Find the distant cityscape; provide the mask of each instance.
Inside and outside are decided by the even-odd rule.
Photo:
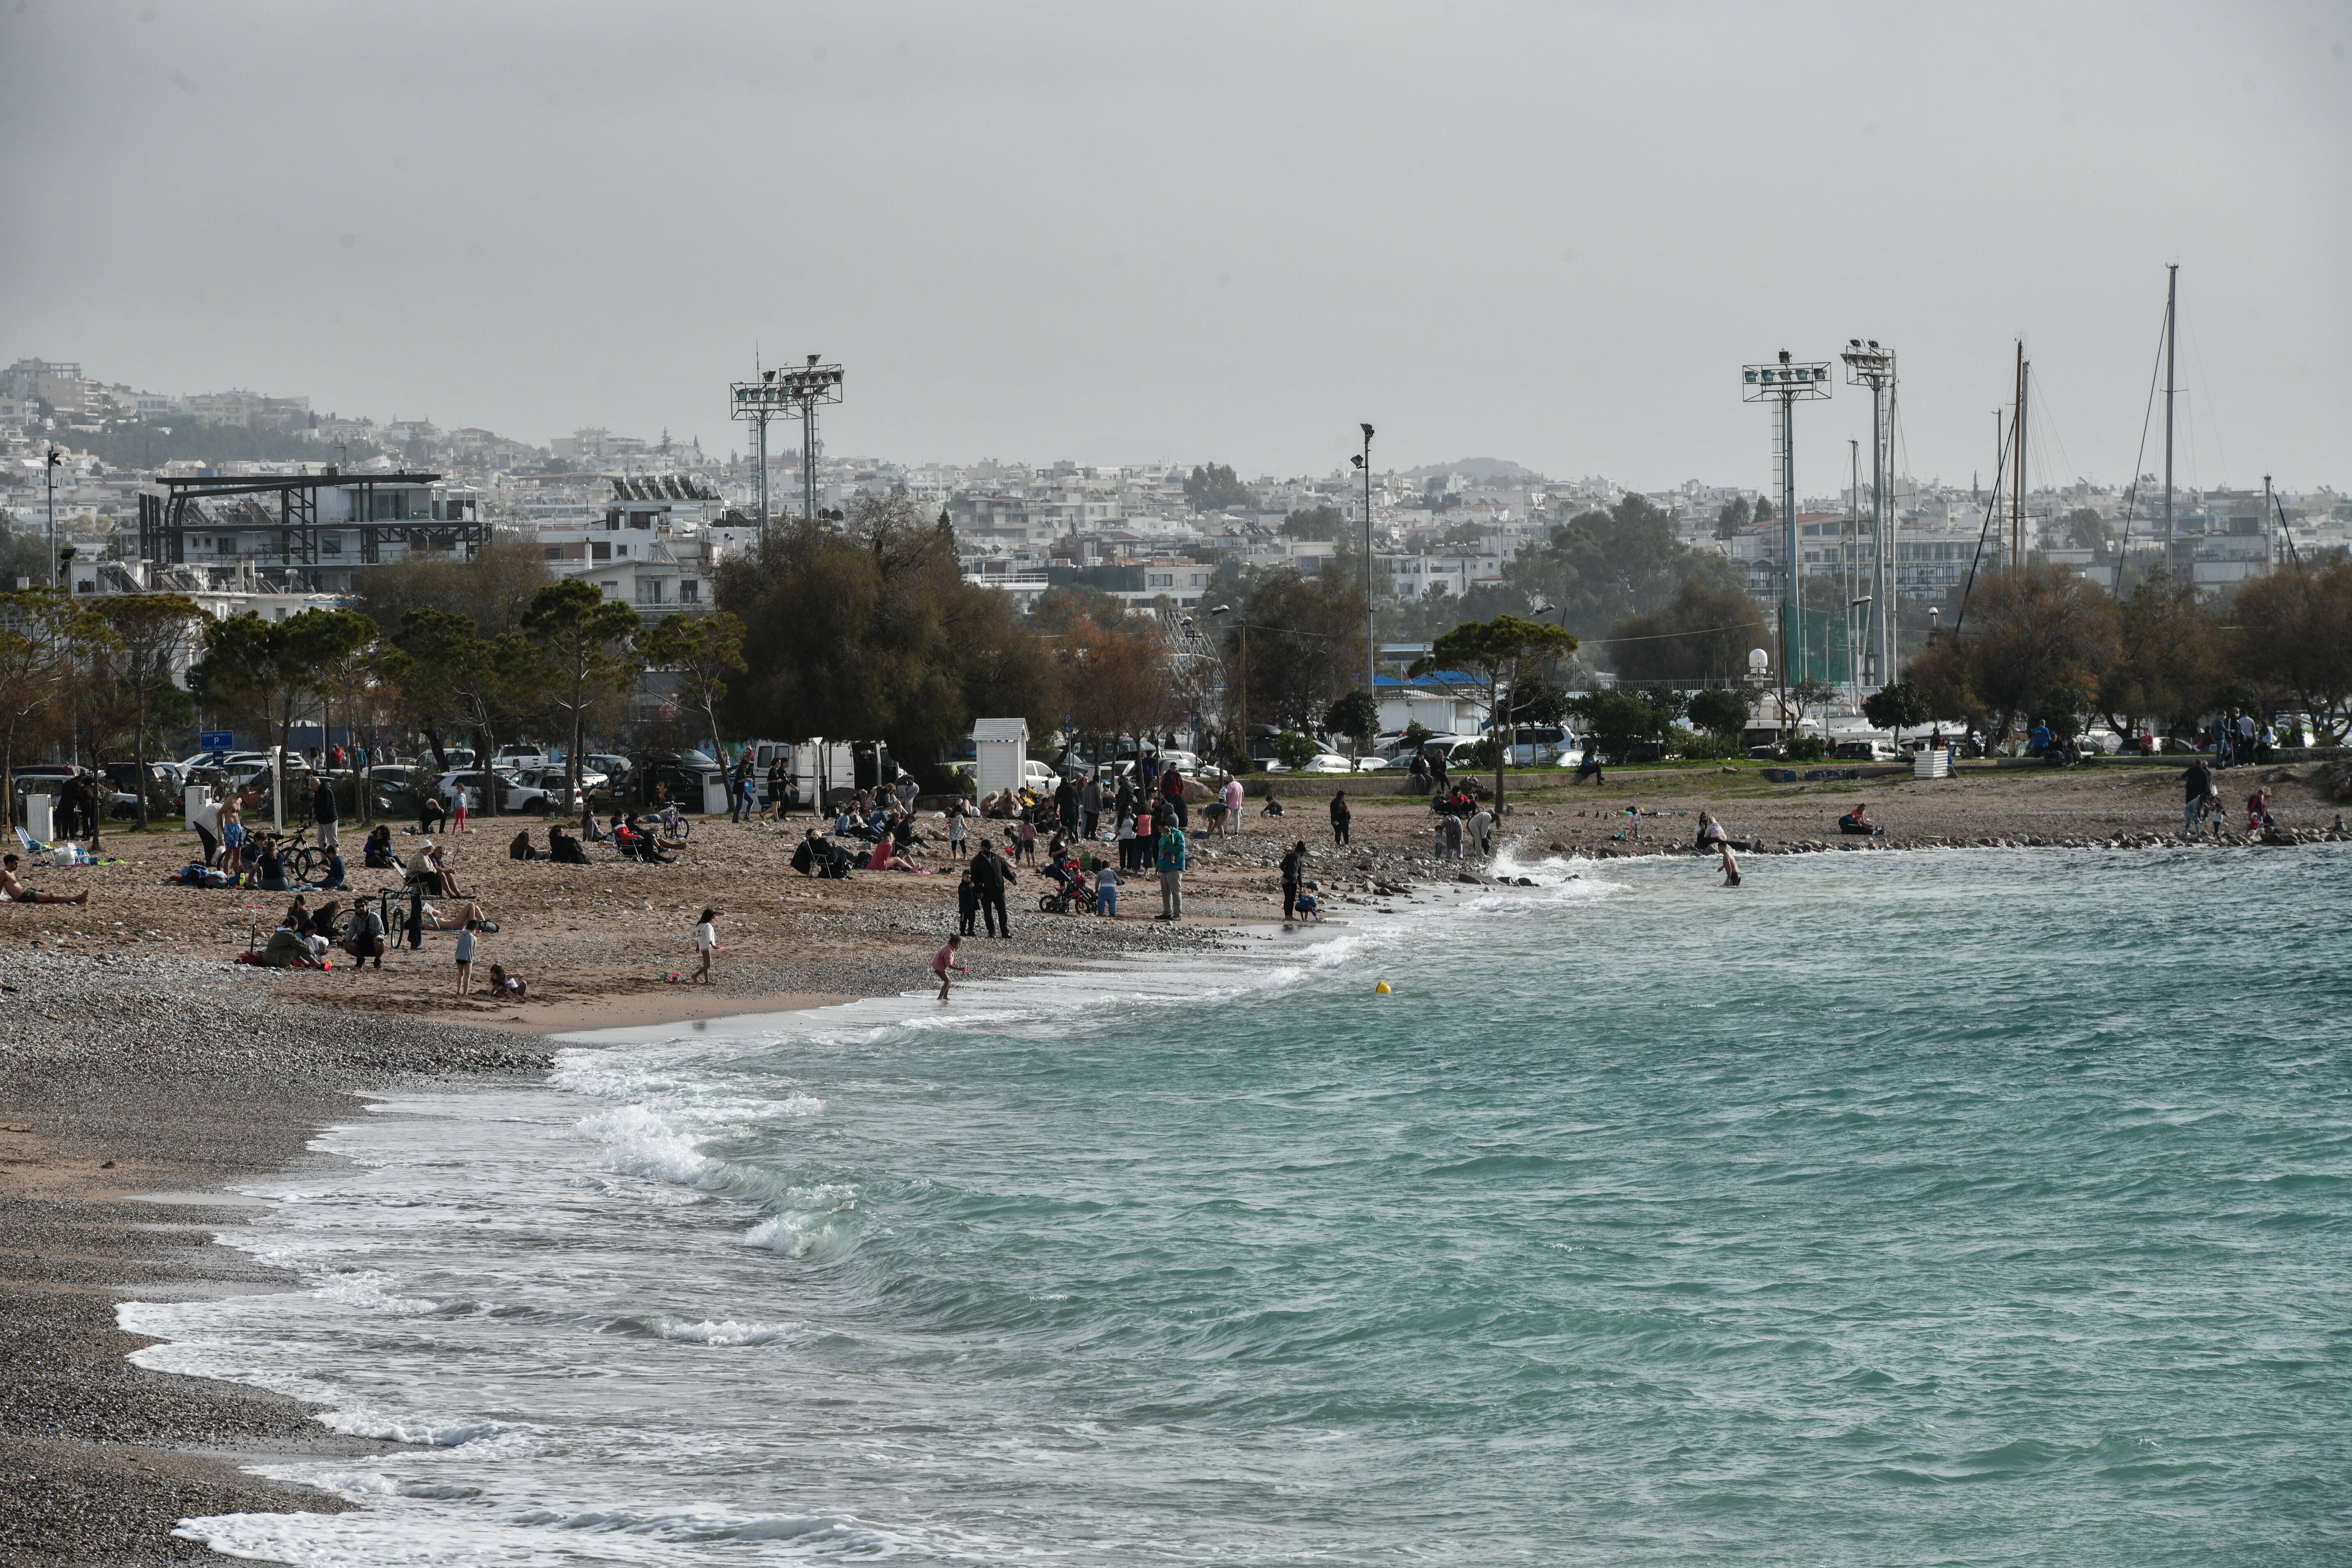
[[[172,396],[88,374],[79,363],[21,358],[0,373],[0,509],[14,534],[48,536],[52,505],[44,453],[57,446],[54,525],[77,594],[171,584],[215,602],[276,601],[278,611],[348,592],[367,566],[509,538],[536,543],[558,574],[587,576],[649,616],[707,605],[709,574],[757,536],[760,488],[756,461],[685,442],[584,427],[540,446],[484,428],[319,412],[309,397],[233,391]],[[821,511],[900,491],[952,529],[966,579],[1030,603],[1055,584],[1079,582],[1139,608],[1192,609],[1229,567],[1360,570],[1366,489],[1360,473],[1244,477],[1213,463],[1106,467],[1074,460],[951,464],[829,455],[820,443],[814,492]],[[1682,546],[1733,563],[1754,598],[1770,604],[1780,591],[1783,531],[1758,487],[1689,480],[1663,490],[1633,491],[1605,476],[1552,479],[1502,458],[1378,470],[1369,486],[1375,591],[1407,605],[1502,587],[1514,558],[1571,517],[1640,497],[1670,517]],[[2325,488],[2274,495],[2247,489],[2179,492],[2173,564],[2211,589],[2352,547],[2352,500]],[[2160,479],[2028,485],[2023,547],[2114,587],[2119,564],[2165,559],[2156,519]],[[1987,490],[1900,479],[1893,484],[1895,592],[1909,602],[1941,604],[1959,590],[1989,534]],[[1796,535],[1806,578],[1870,574],[1867,485],[1800,500]],[[767,478],[774,516],[799,510],[805,486],[796,439],[775,444]],[[309,478],[310,485],[264,492],[238,484],[257,475]],[[1990,534],[2007,548],[2007,501]]]

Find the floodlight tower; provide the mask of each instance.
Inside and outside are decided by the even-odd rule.
[[[1874,468],[1872,525],[1873,558],[1870,608],[1865,627],[1869,685],[1883,687],[1891,679],[1890,623],[1895,581],[1893,568],[1895,518],[1890,498],[1892,416],[1895,383],[1895,356],[1874,340],[1853,339],[1841,355],[1848,368],[1848,384],[1871,388],[1873,395]]]
[[[822,404],[839,404],[842,400],[843,370],[838,364],[820,364],[820,354],[810,353],[803,368],[782,373],[778,384],[786,389],[789,402],[799,410],[803,425],[803,464],[804,517],[814,519],[817,513],[814,504],[816,446],[815,409]]]
[[[788,402],[776,384],[777,371],[764,370],[757,380],[732,384],[730,416],[754,424],[759,470],[759,520],[762,543],[765,540],[770,516],[767,430],[768,420],[777,413],[788,411]]]
[[[1800,660],[1802,649],[1793,463],[1793,405],[1796,401],[1825,400],[1832,395],[1828,362],[1793,363],[1789,351],[1781,350],[1776,362],[1743,366],[1743,400],[1753,403],[1778,401],[1780,406],[1773,432],[1781,500],[1783,583],[1780,632],[1782,715],[1784,723],[1792,639]]]

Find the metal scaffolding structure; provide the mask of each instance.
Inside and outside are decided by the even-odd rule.
[[[379,473],[347,475],[329,473],[156,479],[166,493],[139,496],[140,557],[164,566],[188,564],[187,538],[191,532],[275,535],[275,549],[254,552],[253,565],[285,572],[289,588],[316,591],[320,571],[380,563],[387,542],[420,552],[458,552],[470,559],[488,539],[488,527],[478,514],[454,519],[411,514],[408,499],[417,486],[436,483],[443,476],[432,473]],[[322,518],[319,497],[323,490],[347,491],[349,502],[343,518]],[[342,541],[356,535],[356,556],[341,555]],[[335,559],[322,560],[322,541],[335,541]]]

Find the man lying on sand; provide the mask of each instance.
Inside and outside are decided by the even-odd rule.
[[[41,904],[86,904],[90,894],[86,890],[71,898],[37,891],[27,887],[18,879],[19,857],[11,853],[0,860],[0,895],[14,902]]]

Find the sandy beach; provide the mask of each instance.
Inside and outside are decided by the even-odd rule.
[[[499,924],[477,963],[501,962],[530,983],[523,1004],[456,996],[448,933],[362,972],[275,973],[229,965],[257,923],[265,937],[288,897],[165,886],[194,841],[173,832],[110,837],[105,852],[131,864],[38,871],[44,891],[93,893],[88,906],[10,906],[0,1010],[0,1291],[6,1299],[0,1384],[0,1564],[101,1564],[211,1559],[168,1532],[189,1514],[345,1504],[242,1476],[235,1459],[369,1443],[326,1436],[299,1404],[240,1387],[146,1373],[122,1359],[143,1341],[115,1329],[116,1300],[289,1285],[208,1237],[235,1205],[205,1204],[203,1192],[302,1161],[315,1128],[352,1112],[372,1088],[537,1074],[549,1060],[544,1034],[814,1006],[927,986],[929,955],[955,926],[955,877],[862,872],[847,882],[814,882],[790,872],[791,831],[699,822],[678,865],[562,867],[508,858],[512,821],[446,838],[461,884]],[[2112,764],[2073,773],[1987,769],[1933,783],[1897,776],[1774,784],[1749,769],[1612,773],[1606,786],[1553,787],[1516,800],[1500,835],[1507,858],[1686,851],[1702,809],[1753,852],[1984,844],[2137,845],[2180,831],[2180,769]],[[1335,850],[1321,798],[1308,796],[1270,819],[1254,800],[1241,835],[1199,842],[1181,925],[1157,924],[1157,885],[1131,879],[1120,921],[1043,915],[1032,870],[1013,888],[1013,937],[967,942],[973,978],[1041,973],[1090,959],[1210,947],[1233,925],[1279,919],[1278,856],[1304,838],[1335,920],[1488,874],[1475,862],[1436,859],[1425,800],[1359,800],[1351,846]],[[2227,805],[2263,786],[2283,827],[2328,837],[2339,814],[2319,763],[2225,773]],[[693,918],[707,905],[723,910],[715,984],[689,986]],[[1860,800],[1887,830],[1882,839],[1840,839],[1834,818]],[[370,893],[394,879],[362,871],[353,887]]]

